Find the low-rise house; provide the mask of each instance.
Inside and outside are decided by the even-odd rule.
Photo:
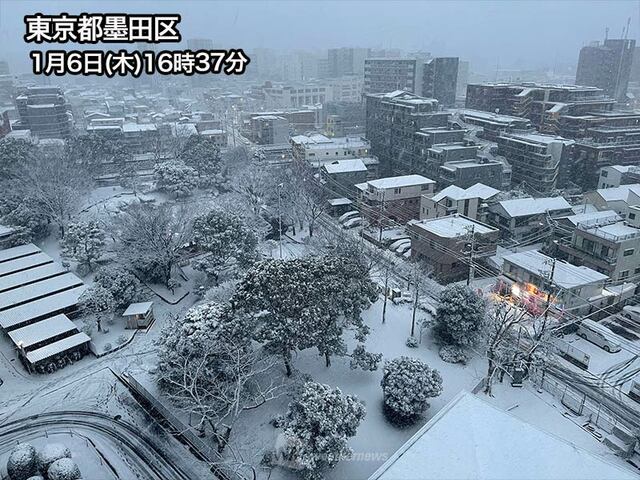
[[[433,195],[436,182],[423,176],[414,174],[401,176],[389,177],[374,180],[354,185],[360,192],[360,200],[363,208],[361,210],[371,223],[379,223],[381,217],[392,222],[403,224],[412,219],[418,219],[420,215],[420,200],[423,195]]]
[[[355,194],[359,191],[355,188],[355,184],[361,183],[366,181],[368,176],[368,169],[364,162],[360,159],[356,158],[357,159],[339,160],[325,164],[321,168],[321,175],[324,182],[328,189],[339,195]]]
[[[604,218],[596,218],[578,223],[570,239],[558,243],[558,252],[574,264],[587,266],[609,276],[613,280],[625,280],[640,273],[640,229],[621,221],[619,215],[613,214]]]
[[[438,182],[440,186],[444,186],[455,185],[462,188],[467,188],[477,183],[481,183],[495,188],[508,190],[511,182],[511,171],[510,167],[500,161],[481,157],[476,158],[447,162],[440,166],[438,173]]]
[[[592,300],[599,298],[609,277],[606,275],[584,266],[577,266],[548,256],[534,250],[530,250],[511,254],[503,256],[502,272],[505,278],[511,281],[511,295],[536,312],[543,312],[547,306],[547,302],[558,310],[588,312]]]
[[[539,229],[546,224],[546,216],[548,215],[552,218],[562,217],[572,214],[571,205],[562,197],[544,197],[540,198],[526,198],[501,201],[490,205],[487,217],[488,223],[500,228],[506,236],[510,236],[516,239],[521,239]]]
[[[449,216],[431,219],[409,221],[407,228],[411,238],[411,257],[425,261],[433,267],[435,276],[440,280],[449,282],[459,280],[468,276],[471,253],[470,246],[475,245],[473,256],[489,254],[495,251],[495,245],[499,236],[499,231],[491,226],[478,222],[461,215],[456,214]]]
[[[626,216],[629,205],[636,205],[640,203],[640,184],[628,184],[610,188],[604,188],[585,193],[584,197],[586,201],[594,205],[600,210],[613,210],[622,215]]]
[[[631,165],[613,165],[600,168],[599,175],[598,184],[597,188],[602,189],[618,187],[622,185],[632,184],[636,184],[640,182],[640,167]]]
[[[299,161],[304,161],[314,166],[318,166],[338,160],[371,157],[371,148],[368,140],[358,137],[336,137],[330,138],[324,135],[318,134],[311,135],[299,135],[292,137],[290,141],[292,146],[294,158]]]
[[[420,219],[426,219],[442,217],[458,213],[474,220],[483,220],[487,206],[486,202],[496,197],[501,192],[489,186],[479,183],[465,189],[452,185],[430,197],[425,195],[422,196],[421,201]]]

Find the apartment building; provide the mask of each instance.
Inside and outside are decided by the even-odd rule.
[[[381,171],[387,174],[400,173],[415,173],[415,148],[421,148],[414,146],[416,132],[423,128],[447,126],[447,114],[438,111],[438,100],[425,98],[400,90],[388,93],[368,94],[365,98],[366,137],[371,143],[372,152],[380,161]]]
[[[423,72],[421,95],[428,98],[434,98],[438,100],[440,104],[446,107],[451,107],[455,105],[459,61],[458,57],[436,57],[425,63],[422,68]]]
[[[367,58],[364,64],[364,94],[373,94],[389,92],[400,90],[411,93],[417,93],[421,92],[422,86],[422,76],[423,64],[416,59],[402,58]]]
[[[364,69],[365,59],[370,56],[370,49],[366,48],[354,48],[345,47],[341,48],[336,48],[328,49],[327,56],[327,74],[331,77],[339,77],[347,75],[358,75],[361,77]]]
[[[441,187],[452,185],[465,189],[479,183],[484,184],[499,190],[509,190],[511,182],[511,167],[500,161],[484,157],[479,157],[470,159],[444,162],[439,168],[437,177],[438,185]]]
[[[420,175],[412,175],[399,176],[382,178],[355,185],[360,192],[361,211],[372,224],[387,224],[387,218],[393,223],[404,224],[410,220],[420,218],[420,202],[423,195],[433,195],[436,182]]]
[[[568,261],[577,265],[583,265],[602,273],[606,275],[615,281],[626,280],[640,274],[640,230],[624,221],[620,221],[619,215],[614,214],[609,217],[589,219],[578,223],[570,240],[562,241],[558,244],[558,253],[566,257]]]
[[[13,125],[13,130],[30,130],[32,135],[42,139],[51,138],[58,138],[65,139],[72,135],[73,119],[71,108],[66,99],[62,90],[58,87],[29,87],[18,92],[15,102],[20,121]]]
[[[320,170],[323,182],[331,193],[332,196],[351,197],[356,197],[360,191],[354,185],[365,182],[369,176],[369,172],[367,167],[361,158],[354,158],[345,160],[337,160],[330,163],[323,164]]]
[[[289,142],[289,123],[286,118],[274,115],[259,115],[251,118],[251,137],[253,142],[263,145],[284,144]]]
[[[371,144],[366,140],[360,137],[336,137],[330,138],[324,135],[318,134],[310,135],[298,135],[291,138],[290,142],[292,146],[293,156],[297,161],[303,161],[315,166],[318,166],[340,160],[370,157]]]
[[[564,138],[529,132],[521,133],[505,133],[500,135],[497,140],[499,155],[503,156],[511,166],[512,172],[511,179],[512,185],[517,185],[525,184],[536,192],[541,193],[546,193],[553,190],[563,182],[557,182],[562,171],[567,172],[564,177],[566,178],[572,157],[572,149],[575,142]]]
[[[503,133],[508,133],[517,130],[527,130],[531,129],[531,123],[527,118],[518,117],[479,110],[467,109],[453,110],[453,116],[454,120],[459,119],[466,124],[482,128],[477,134],[481,138],[494,142],[496,142],[498,137]]]
[[[625,217],[630,206],[636,205],[640,204],[640,184],[624,184],[617,187],[604,188],[589,192],[584,194],[585,201],[593,205],[600,210],[612,210]]]
[[[620,102],[626,102],[627,91],[633,60],[636,41],[631,39],[605,39],[602,43],[596,42],[584,47],[580,51],[576,75],[576,84],[581,85],[595,86],[604,90],[606,94]]]
[[[533,126],[542,132],[554,134],[563,134],[559,126],[563,117],[567,115],[575,116],[586,115],[596,112],[612,111],[616,100],[606,95],[603,89],[590,86],[542,84],[536,83],[476,83],[467,85],[467,94],[465,102],[465,108],[486,111],[518,117],[527,118]]]
[[[411,238],[411,257],[424,261],[432,266],[434,275],[439,280],[445,282],[457,281],[467,277],[469,270],[469,263],[466,259],[470,256],[470,246],[472,242],[472,235],[475,239],[477,254],[481,248],[483,254],[495,252],[495,246],[499,236],[499,230],[490,226],[461,215],[455,214],[439,218],[410,221],[407,225],[407,230]]]

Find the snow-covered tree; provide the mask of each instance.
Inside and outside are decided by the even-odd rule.
[[[47,471],[47,480],[77,480],[81,479],[81,473],[76,463],[71,458],[62,458],[53,462],[49,467]]]
[[[241,217],[231,212],[215,209],[193,220],[193,240],[198,248],[205,252],[205,256],[193,264],[194,268],[203,271],[217,284],[221,274],[230,271],[247,268],[257,259],[257,238]]]
[[[466,285],[453,284],[446,287],[441,293],[436,314],[436,321],[434,327],[434,333],[439,340],[446,344],[462,346],[472,345],[477,339],[485,322],[486,314],[486,301]]]
[[[34,144],[20,139],[11,139],[5,138],[0,143],[0,180],[8,182],[14,180],[20,175],[20,171],[30,163],[37,154],[36,148]]]
[[[25,243],[40,240],[46,237],[49,233],[49,218],[37,209],[33,199],[24,195],[22,191],[18,192],[16,186],[12,184],[0,184],[3,194],[0,198],[0,224],[20,229],[24,232]]]
[[[381,382],[384,398],[385,412],[394,420],[404,422],[412,421],[429,407],[428,398],[438,397],[442,392],[442,378],[439,372],[418,359],[410,357],[402,356],[391,361],[385,362],[383,369],[383,378]]]
[[[27,443],[18,443],[11,451],[7,464],[7,471],[8,475],[11,480],[24,480],[30,477],[38,474],[37,452],[33,446]]]
[[[95,315],[98,331],[102,331],[102,320],[112,315],[117,305],[110,291],[106,288],[99,284],[95,284],[83,292],[78,301],[79,307],[85,314]]]
[[[156,188],[173,195],[177,198],[189,197],[198,186],[198,172],[184,163],[180,161],[171,160],[157,164],[154,170],[154,175],[156,183]]]
[[[38,452],[37,457],[38,467],[41,472],[46,472],[51,464],[60,459],[65,458],[71,458],[71,451],[65,445],[57,443],[51,443],[46,445]]]
[[[377,370],[379,364],[382,359],[382,354],[377,354],[366,351],[364,344],[358,344],[351,354],[350,367],[352,369],[361,369],[365,371],[373,371]]]
[[[140,282],[127,268],[119,265],[109,265],[98,270],[94,278],[94,282],[108,290],[112,297],[117,308],[123,308],[138,300],[141,291]]]
[[[366,415],[365,407],[355,396],[343,394],[338,388],[332,390],[330,386],[307,381],[298,397],[290,404],[282,426],[284,433],[288,440],[286,455],[295,468],[301,469],[306,478],[320,479],[325,469],[332,468],[342,459],[348,459],[352,453],[347,440],[355,435],[358,427]]]
[[[105,245],[105,232],[101,225],[95,220],[91,220],[74,223],[70,223],[67,228],[67,233],[62,242],[62,253],[64,257],[74,259],[84,269],[93,270],[96,261],[102,256]]]
[[[118,253],[122,263],[132,267],[139,275],[141,279],[152,282],[161,282],[166,285],[171,276],[173,268],[179,261],[181,249],[190,241],[191,233],[191,214],[183,208],[177,209],[165,204],[158,206],[147,204],[131,204],[118,218],[115,223]]]
[[[377,296],[375,286],[358,263],[344,257],[327,256],[288,260],[267,260],[257,263],[248,271],[239,284],[231,302],[235,309],[259,319],[255,322],[254,339],[264,344],[269,350],[282,356],[288,375],[292,374],[291,361],[293,352],[316,346],[329,367],[331,355],[347,355],[347,349],[343,334],[346,329],[354,330],[358,340],[363,341],[370,329],[362,322],[361,312],[370,306]]]
[[[252,348],[246,324],[233,317],[229,308],[223,304],[205,303],[189,309],[184,319],[176,320],[167,326],[157,342],[159,362],[156,371],[157,380],[161,388],[173,403],[195,417],[196,428],[204,432],[206,425],[211,427],[220,452],[228,445],[234,423],[244,411],[254,409],[282,394],[285,390],[280,382],[270,380],[271,370],[277,360]]]
[[[196,171],[198,185],[203,188],[210,188],[221,189],[226,183],[226,179],[220,154],[220,150],[213,140],[199,135],[192,135],[185,141],[177,155],[177,159]]]

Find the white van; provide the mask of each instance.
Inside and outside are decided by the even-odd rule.
[[[353,218],[360,216],[360,212],[356,210],[352,210],[352,211],[347,212],[342,215],[338,218],[338,222],[342,224],[343,224],[347,221]]]
[[[349,229],[357,227],[362,225],[363,219],[360,217],[357,217],[349,219],[343,223],[343,228],[345,229]]]
[[[400,239],[390,244],[388,248],[392,251],[394,252],[401,246],[405,244],[411,244],[411,240],[407,238],[403,239]]]
[[[634,322],[639,323],[640,323],[640,306],[634,306],[626,305],[628,306],[624,306],[621,315],[626,318]]]
[[[578,327],[577,335],[600,347],[601,348],[610,353],[615,353],[621,351],[621,346],[614,340],[609,335],[611,332],[605,327],[590,319],[584,319]]]

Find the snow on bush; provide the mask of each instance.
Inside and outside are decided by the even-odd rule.
[[[485,322],[486,314],[486,301],[466,285],[454,284],[446,287],[441,293],[436,315],[436,322],[433,330],[436,337],[445,344],[449,345],[468,346],[475,342]]]
[[[425,411],[429,406],[428,399],[439,396],[442,392],[442,377],[438,371],[431,368],[425,363],[415,358],[403,356],[390,361],[385,362],[381,384],[383,389],[385,412],[390,419],[400,423],[410,422]]]
[[[382,359],[382,354],[378,354],[367,352],[363,344],[359,344],[353,351],[351,355],[350,368],[355,369],[359,368],[365,371],[373,371],[377,370],[379,364]]]
[[[43,479],[45,478],[40,475],[35,475],[33,476],[28,478],[27,480],[45,480]]]
[[[11,480],[24,480],[30,477],[38,474],[38,470],[36,450],[33,446],[27,443],[20,443],[14,447],[10,454],[7,464],[7,471],[8,475]]]
[[[172,160],[163,162],[157,165],[154,170],[154,176],[158,190],[172,194],[177,198],[186,197],[191,195],[198,185],[198,172],[181,161]]]
[[[37,457],[38,467],[41,472],[46,472],[50,465],[57,460],[64,458],[71,458],[71,451],[65,446],[58,443],[52,443],[44,446],[38,453]]]
[[[330,386],[307,381],[301,393],[290,405],[284,421],[284,444],[286,457],[290,467],[302,470],[305,478],[323,478],[321,473],[324,469],[333,467],[342,459],[349,458],[352,453],[347,440],[356,434],[357,428],[367,413],[364,406],[355,396],[345,395],[337,388],[332,390]]]
[[[75,462],[69,458],[61,458],[52,463],[47,470],[47,476],[48,480],[77,480],[81,478],[81,474],[79,469]]]
[[[419,341],[417,337],[413,336],[409,336],[406,341],[406,346],[410,348],[417,348],[419,344]]]
[[[463,349],[457,346],[451,345],[445,345],[440,348],[439,353],[440,358],[444,361],[450,363],[458,363],[465,364],[468,360],[467,356]]]

